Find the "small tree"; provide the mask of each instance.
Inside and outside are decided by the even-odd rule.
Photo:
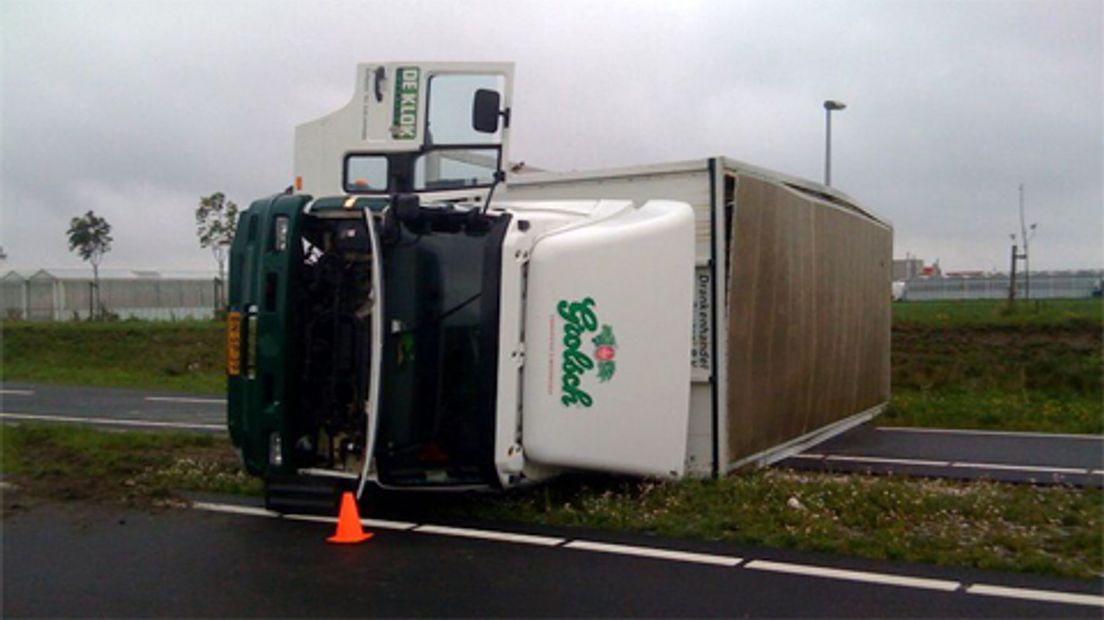
[[[210,248],[218,265],[219,283],[219,307],[224,306],[224,268],[227,252],[235,233],[238,216],[238,207],[233,201],[229,201],[221,191],[201,198],[195,213],[197,233],[201,247]]]
[[[111,235],[111,226],[104,218],[96,216],[90,209],[83,217],[72,217],[67,234],[70,251],[76,251],[82,260],[92,263],[94,278],[94,300],[95,312],[102,315],[102,308],[100,300],[100,287],[98,275],[98,267],[104,255],[110,251],[113,239]]]

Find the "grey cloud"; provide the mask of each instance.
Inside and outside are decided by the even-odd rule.
[[[823,98],[839,98],[850,106],[834,117],[834,179],[839,187],[895,221],[898,253],[909,251],[953,268],[1002,267],[1007,259],[1007,234],[1017,229],[1016,184],[1026,182],[1030,216],[1041,223],[1031,265],[1041,268],[1100,267],[1104,161],[1101,4],[1094,2],[721,2],[474,2],[236,2],[5,2],[2,6],[2,242],[14,265],[53,266],[78,264],[63,245],[67,217],[92,207],[107,215],[117,230],[112,266],[213,268],[213,262],[195,241],[191,215],[199,195],[222,189],[241,204],[284,187],[291,181],[292,127],[341,106],[351,94],[353,66],[364,60],[514,60],[517,64],[512,156],[554,170],[662,162],[720,154],[819,180],[823,155]]]

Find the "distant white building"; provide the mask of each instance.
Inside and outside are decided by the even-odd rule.
[[[992,272],[958,271],[945,273],[940,277],[920,277],[908,280],[903,293],[903,299],[910,301],[981,299],[1006,299],[1009,293],[1010,277],[1009,273]],[[1104,270],[1062,270],[1031,272],[1029,276],[1021,271],[1016,274],[1016,298],[1021,299],[1076,299],[1097,296]]]
[[[105,311],[122,318],[157,319],[210,318],[214,316],[218,289],[222,286],[214,271],[162,271],[101,268],[100,273],[100,303]],[[3,319],[46,320],[87,319],[94,311],[93,276],[90,268],[58,268],[54,269],[10,269],[0,277],[0,312]]]

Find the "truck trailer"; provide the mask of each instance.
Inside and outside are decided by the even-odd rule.
[[[328,505],[337,487],[437,490],[506,489],[542,480],[569,470],[671,478],[723,475],[744,467],[768,464],[872,418],[889,399],[891,224],[837,190],[723,157],[619,169],[554,174],[509,164],[512,63],[370,63],[357,66],[354,97],[344,108],[295,129],[294,184],[283,193],[256,201],[242,214],[231,250],[228,320],[228,422],[231,438],[249,473],[265,478],[269,508],[294,511],[316,500]]]

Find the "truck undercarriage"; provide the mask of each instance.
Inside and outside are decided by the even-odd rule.
[[[301,433],[294,443],[295,459],[307,467],[353,472],[361,471],[366,443],[369,364],[372,347],[371,315],[373,310],[372,247],[368,230],[363,217],[332,219],[304,217],[302,232],[303,256],[298,270],[292,334],[302,335],[298,346],[299,374],[298,415]]]

